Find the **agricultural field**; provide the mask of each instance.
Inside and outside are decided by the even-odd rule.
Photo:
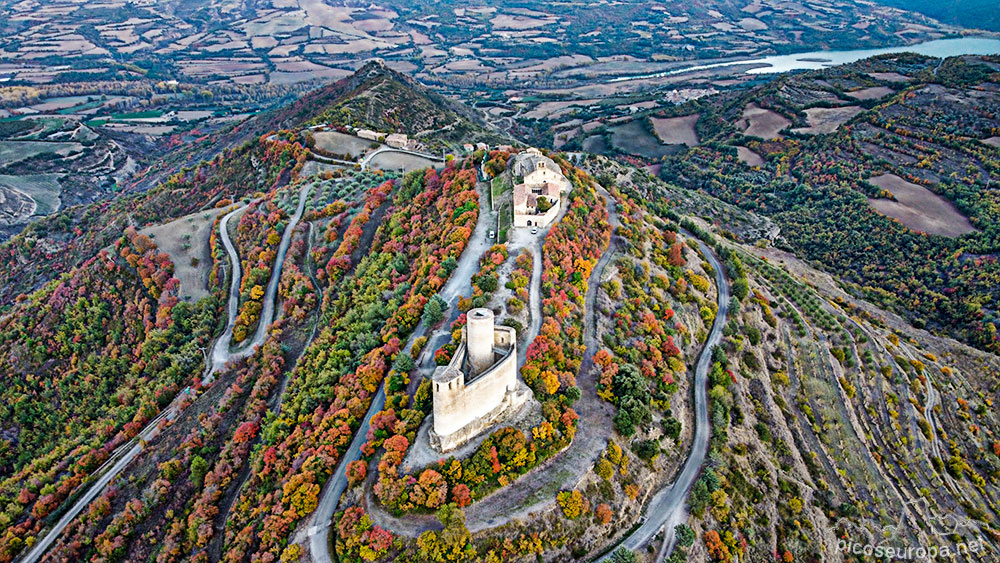
[[[174,266],[174,275],[179,281],[178,295],[183,301],[195,302],[208,295],[208,279],[212,264],[212,259],[209,242],[210,236],[217,219],[225,210],[221,208],[192,214],[161,225],[149,227],[140,231],[151,239],[161,251],[168,254]]]
[[[646,124],[639,120],[635,120],[610,128],[612,146],[626,153],[638,155],[651,159],[655,159],[677,152],[678,146],[665,144],[648,130]]]
[[[15,190],[28,196],[36,203],[32,215],[44,216],[58,211],[62,205],[60,197],[62,190],[59,180],[63,175],[59,174],[32,174],[30,175],[0,175],[0,186]]]
[[[771,110],[762,108],[754,103],[747,105],[743,112],[741,120],[737,123],[737,127],[742,129],[744,134],[748,136],[757,137],[767,140],[781,138],[780,132],[792,124],[789,119]]]
[[[662,109],[748,82],[739,66],[675,76],[645,76],[680,69],[697,59],[736,60],[767,52],[788,53],[824,46],[833,50],[914,43],[942,37],[957,29],[910,12],[837,0],[825,2],[821,11],[790,3],[755,3],[737,11],[719,0],[683,7],[654,4],[579,3],[509,5],[493,2],[475,8],[450,0],[440,2],[383,0],[363,6],[314,0],[264,0],[247,9],[234,9],[231,0],[210,0],[191,5],[172,0],[147,0],[137,3],[113,0],[94,8],[72,0],[52,0],[42,10],[23,2],[0,5],[0,21],[9,21],[0,40],[0,79],[25,90],[0,94],[0,117],[32,114],[72,116],[109,129],[112,134],[152,139],[161,145],[196,139],[216,128],[213,118],[244,115],[277,106],[318,85],[345,77],[375,56],[392,68],[469,102],[488,116],[504,112],[497,125],[515,134],[555,143],[553,126],[582,114],[607,124],[638,111]],[[112,117],[116,113],[149,110],[179,110],[173,118],[148,124]],[[561,136],[558,142],[576,150],[584,140]],[[212,117],[180,115],[186,108],[212,112]],[[690,136],[677,143],[691,145]]]
[[[345,156],[352,160],[361,157],[372,147],[373,141],[367,140],[356,136],[334,131],[316,131],[311,133],[315,140],[315,148],[322,152],[321,154],[327,153],[341,155]]]
[[[747,147],[741,146],[737,146],[737,156],[741,161],[750,166],[757,167],[762,166],[766,163],[761,156]]]
[[[875,86],[846,92],[844,93],[850,97],[859,100],[869,100],[880,99],[892,94],[896,91],[886,86]]]
[[[22,191],[0,184],[0,227],[8,227],[17,224],[26,220],[35,212],[37,205],[33,199]]]
[[[59,157],[65,157],[80,152],[83,147],[79,143],[65,142],[19,141],[0,141],[0,168],[5,168],[23,161],[43,155],[55,155]]]
[[[791,129],[795,133],[812,135],[819,134],[827,134],[832,133],[863,110],[858,106],[846,106],[835,108],[811,108],[804,110],[809,127]]]
[[[698,138],[695,126],[699,117],[698,113],[685,116],[666,118],[650,117],[656,135],[663,144],[694,146],[698,144]]]
[[[431,167],[441,166],[440,162],[421,157],[416,155],[394,152],[384,152],[373,157],[369,162],[369,167],[387,170],[406,172]]]
[[[49,117],[16,118],[0,123],[0,184],[5,191],[4,218],[0,228],[0,241],[22,229],[31,221],[55,213],[68,206],[95,201],[114,194],[119,183],[135,171],[136,163],[118,141],[90,128],[78,121],[64,116]],[[31,204],[23,205],[25,196],[32,200]],[[68,104],[79,100],[63,101]]]
[[[952,237],[960,236],[975,231],[969,219],[960,213],[951,202],[927,188],[904,180],[893,174],[884,174],[867,180],[872,184],[891,194],[891,198],[868,198],[868,202],[881,213],[898,220],[913,230],[930,234]]]
[[[705,190],[731,204],[774,218],[780,231],[781,243],[845,280],[851,291],[903,316],[913,323],[993,352],[1000,350],[995,328],[999,324],[997,251],[996,148],[980,140],[996,136],[996,116],[1000,110],[996,56],[966,56],[941,59],[906,54],[881,56],[823,70],[784,76],[703,109],[701,121],[715,125],[716,134],[680,158],[666,158],[659,176],[689,189]],[[878,103],[856,104],[849,127],[827,122],[822,132],[790,138],[769,138],[791,124],[787,116],[808,115],[846,101],[858,87],[892,86],[895,74],[923,78],[911,81],[905,95],[891,96]],[[758,161],[740,146],[760,157]]]

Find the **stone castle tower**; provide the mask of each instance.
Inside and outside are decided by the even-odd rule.
[[[495,314],[489,309],[479,308],[468,311],[462,341],[447,366],[439,366],[432,375],[433,395],[433,427],[430,433],[431,444],[440,451],[446,452],[462,445],[524,403],[531,393],[517,377],[516,333],[513,328],[495,325]]]

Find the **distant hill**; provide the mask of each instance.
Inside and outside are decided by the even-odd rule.
[[[305,119],[310,123],[330,123],[370,128],[385,132],[400,132],[420,138],[428,146],[455,148],[466,142],[507,140],[485,122],[479,114],[460,102],[446,98],[424,86],[412,78],[389,68],[381,61],[375,60],[366,64],[351,76],[306,96],[292,105],[274,112],[262,120],[278,126]],[[319,112],[314,111],[316,107],[324,108]]]
[[[400,131],[419,138],[433,150],[459,147],[462,143],[484,141],[495,143],[507,138],[493,131],[471,109],[428,90],[416,81],[386,67],[382,62],[370,62],[353,74],[307,94],[292,104],[254,116],[231,128],[183,146],[160,157],[155,164],[140,174],[130,188],[131,194],[87,206],[71,207],[29,225],[23,232],[0,245],[0,254],[6,258],[0,266],[0,309],[22,292],[27,292],[77,266],[120,237],[126,225],[160,224],[211,206],[225,194],[238,196],[270,189],[280,171],[258,174],[252,161],[263,158],[259,137],[271,131],[300,128],[313,123],[351,124],[387,132]],[[175,198],[180,189],[186,197]],[[35,249],[46,249],[41,256]]]
[[[995,0],[879,0],[882,4],[923,14],[936,19],[943,23],[958,25],[969,28],[996,31],[1000,31],[1000,11]]]
[[[306,94],[291,104],[259,114],[219,134],[182,147],[164,156],[139,177],[132,189],[143,190],[155,186],[179,168],[212,158],[224,148],[233,148],[268,132],[318,123],[348,124],[388,132],[396,131],[419,137],[431,148],[456,148],[465,143],[507,141],[506,135],[493,129],[474,111],[460,102],[448,99],[432,91],[415,80],[389,68],[380,60],[367,63],[351,75]]]

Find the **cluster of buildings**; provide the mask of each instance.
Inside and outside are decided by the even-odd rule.
[[[408,138],[408,135],[403,133],[384,133],[364,128],[354,130],[354,134],[360,138],[377,142],[383,142],[390,147],[414,151],[419,151],[424,149],[424,145],[415,139]]]
[[[430,445],[441,453],[451,451],[467,443],[488,428],[515,413],[532,397],[531,390],[518,378],[516,331],[511,327],[496,325],[494,312],[486,307],[468,311],[461,342],[447,365],[437,367],[432,376],[433,424],[429,433]],[[516,154],[510,165],[510,172],[516,182],[513,193],[513,223],[515,227],[545,227],[559,215],[564,195],[572,186],[556,163],[536,149],[531,148]]]
[[[518,227],[546,227],[560,214],[562,195],[570,190],[571,185],[568,179],[563,175],[559,166],[535,148],[529,148],[515,156],[510,171],[516,182],[513,189],[513,226]]]
[[[477,150],[481,150],[485,151],[488,150],[488,145],[483,142],[479,142],[474,145],[471,143],[463,143],[463,150],[467,153],[471,153]]]

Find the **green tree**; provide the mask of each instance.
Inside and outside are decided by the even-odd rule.
[[[409,354],[400,354],[396,361],[394,368],[401,373],[407,373],[412,370],[415,366],[415,362]]]
[[[692,545],[695,539],[695,533],[690,527],[685,524],[679,524],[675,526],[675,534],[678,544],[683,547],[688,547]]]
[[[749,287],[748,282],[746,278],[739,278],[732,283],[732,293],[735,297],[741,301],[747,296],[749,291]]]
[[[441,266],[445,274],[450,276],[451,273],[457,268],[458,264],[457,260],[454,257],[450,256],[441,262]]]
[[[424,310],[423,319],[424,324],[428,327],[434,326],[444,318],[444,312],[447,308],[447,304],[439,295],[435,294],[427,303]]]
[[[189,479],[191,483],[194,487],[200,487],[205,477],[209,470],[209,464],[205,459],[198,455],[195,455],[190,464],[191,469]]]
[[[613,563],[637,563],[638,559],[636,554],[632,551],[624,547],[618,547],[611,555],[609,560]]]

